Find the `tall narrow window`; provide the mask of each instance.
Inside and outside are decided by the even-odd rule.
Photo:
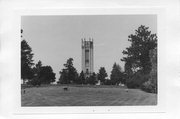
[[[89,66],[89,50],[85,50],[85,63],[86,67]]]

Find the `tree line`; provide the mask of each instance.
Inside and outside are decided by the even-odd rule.
[[[108,77],[108,75],[104,67],[100,67],[99,72],[97,74],[94,72],[88,77],[86,77],[86,75],[82,70],[80,74],[79,75],[76,69],[73,65],[73,58],[69,58],[65,64],[64,63],[64,68],[58,73],[60,73],[60,77],[58,83],[61,84],[85,84],[94,85],[98,83],[98,82],[102,85],[120,85],[118,84],[123,83],[124,85],[125,80],[123,76],[124,76],[123,72],[122,72],[121,68],[118,64],[114,63],[113,67],[111,72],[110,79],[106,78]]]
[[[113,64],[111,73],[109,79],[106,71],[104,67],[100,67],[98,73],[93,72],[90,77],[86,77],[83,71],[79,74],[76,69],[73,65],[73,58],[69,58],[64,65],[64,68],[59,72],[60,76],[58,83],[63,84],[85,84],[94,85],[98,83],[98,82],[102,85],[116,85],[123,84],[130,88],[140,88],[149,92],[157,93],[157,34],[152,34],[148,27],[142,25],[135,30],[135,34],[128,35],[128,41],[131,42],[130,46],[128,47],[122,52],[124,56],[121,60],[125,63],[124,70],[123,72],[120,65],[116,63]],[[29,78],[28,83],[33,84],[47,84],[51,83],[55,81],[55,74],[50,66],[43,66],[40,60],[35,66],[32,59],[33,55],[31,48],[25,40],[21,40],[21,78],[25,80]]]

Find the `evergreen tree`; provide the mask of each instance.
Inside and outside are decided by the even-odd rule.
[[[62,69],[62,71],[60,71],[60,77],[58,82],[61,84],[70,84],[70,81],[68,77],[68,73],[67,69]]]
[[[78,84],[85,84],[85,75],[83,71],[82,70],[78,79]]]
[[[42,67],[42,64],[40,60],[39,60],[37,64],[34,65],[36,66],[32,68],[34,76],[33,78],[28,81],[28,84],[30,84],[34,86],[39,85],[40,87],[41,83],[39,76],[40,71]]]
[[[42,67],[42,62],[39,60],[37,64],[35,64],[35,67],[33,67],[34,76],[36,76],[34,77],[38,76],[40,71]]]
[[[118,64],[114,63],[111,73],[110,77],[112,85],[113,84],[114,85],[118,85],[119,83],[123,83],[124,84],[125,83],[124,78],[124,76],[120,66]]]
[[[124,55],[128,55],[125,57],[123,57],[122,61],[125,61],[126,66],[125,71],[126,72],[130,72],[132,71],[134,73],[138,71],[140,71],[145,74],[148,74],[151,70],[151,64],[149,55],[149,51],[157,46],[157,38],[156,34],[151,34],[151,31],[148,30],[149,28],[142,25],[136,30],[134,35],[132,34],[128,36],[130,38],[127,40],[131,42],[131,46],[127,48],[123,52]],[[127,70],[128,68],[128,71]],[[131,71],[130,70],[131,68]]]
[[[39,71],[42,66],[42,61],[41,63],[40,59],[36,65],[36,67]]]
[[[23,79],[23,83],[25,83],[25,79],[29,79],[33,78],[33,74],[34,76],[32,69],[32,67],[34,64],[32,59],[33,57],[32,49],[31,48],[28,44],[26,40],[22,40],[21,43],[21,78]],[[21,33],[23,33],[23,30],[21,30]],[[22,38],[22,35],[21,36]]]
[[[59,82],[63,84],[65,83],[66,84],[73,83],[77,83],[78,79],[78,75],[77,71],[73,65],[73,58],[69,58],[66,63],[65,65],[64,63],[64,67],[66,68],[62,69],[62,71],[60,71],[60,75],[63,75],[59,77],[61,78],[59,79],[60,81]]]
[[[101,84],[105,84],[106,77],[108,76],[104,67],[100,67],[98,75],[98,80],[100,80]]]

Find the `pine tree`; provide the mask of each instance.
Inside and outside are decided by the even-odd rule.
[[[31,48],[28,44],[26,40],[22,40],[21,43],[21,77],[23,80],[23,82],[24,84],[26,79],[31,79],[33,76],[34,75],[32,69],[33,64],[34,66],[33,60],[33,58],[32,60],[34,53],[33,55],[32,50]],[[24,30],[21,30],[21,34],[23,31]],[[21,36],[22,38],[22,35]]]
[[[58,82],[61,84],[70,84],[70,81],[68,77],[68,73],[67,69],[61,69],[63,70],[58,73],[60,73],[60,77]]]
[[[98,80],[100,80],[101,84],[105,84],[106,77],[108,76],[104,67],[100,67],[98,75]]]
[[[110,77],[112,85],[113,84],[114,85],[118,85],[119,83],[123,83],[124,84],[125,83],[124,79],[124,75],[121,68],[118,64],[114,63],[111,73]]]
[[[125,69],[126,71],[124,72],[131,72],[136,73],[138,71],[140,71],[144,73],[144,74],[148,74],[151,70],[151,64],[149,55],[149,51],[157,46],[157,38],[156,34],[151,34],[151,31],[148,30],[149,28],[142,25],[136,30],[134,35],[132,34],[128,36],[130,38],[127,40],[131,42],[131,46],[127,48],[123,52],[124,55],[128,55],[125,57],[123,57],[122,61],[125,61],[126,67]],[[129,70],[129,71],[127,71],[127,69]],[[130,71],[129,68],[130,69],[132,70]]]
[[[81,72],[78,79],[78,84],[85,84],[85,75],[83,71],[81,71]]]
[[[78,75],[77,71],[73,65],[73,58],[69,58],[66,63],[65,65],[64,63],[64,67],[66,67],[60,71],[60,76],[61,74],[59,81],[59,82],[65,84],[63,83],[67,84],[72,83],[77,83],[78,79]]]

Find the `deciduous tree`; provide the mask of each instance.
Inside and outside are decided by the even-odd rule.
[[[38,77],[41,82],[41,84],[49,84],[55,81],[55,74],[52,69],[51,66],[42,66],[38,75]]]

